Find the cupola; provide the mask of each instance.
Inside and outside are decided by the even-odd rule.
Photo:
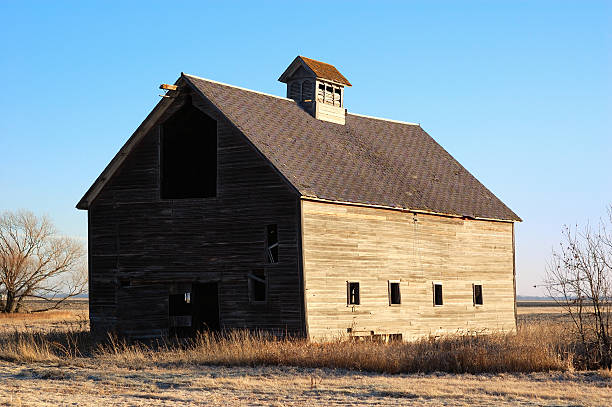
[[[317,119],[344,125],[346,113],[344,106],[344,86],[351,86],[350,82],[332,65],[298,55],[283,73],[278,80],[287,84],[287,97],[293,99],[301,107]]]

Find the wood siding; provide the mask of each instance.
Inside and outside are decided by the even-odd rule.
[[[218,152],[217,196],[212,198],[171,200],[161,200],[159,186],[160,126],[155,125],[132,151],[120,169],[106,185],[89,208],[90,286],[90,313],[92,332],[101,335],[110,330],[134,337],[153,337],[168,334],[168,296],[177,286],[188,287],[190,283],[215,281],[219,283],[220,327],[260,329],[297,334],[304,332],[299,244],[299,196],[261,156],[241,133],[230,124],[210,103],[194,93],[187,85],[179,83],[180,92],[172,105],[157,122],[162,123],[184,103],[189,94],[194,105],[217,121]],[[264,304],[250,304],[247,274],[254,269],[265,269],[268,277],[268,301]],[[267,264],[264,249],[266,224],[277,224],[280,248],[278,264]]]
[[[427,335],[473,331],[512,330],[516,328],[514,310],[513,239],[513,223],[472,220],[365,207],[302,200],[303,253],[305,297],[308,334],[311,339],[320,339],[347,335],[348,328],[358,335],[402,333],[404,339]],[[347,280],[360,282],[360,305],[347,307]],[[388,280],[400,280],[401,305],[389,305]],[[443,306],[433,306],[433,282],[440,282],[443,286]],[[482,284],[484,305],[473,306],[472,287],[473,283]]]

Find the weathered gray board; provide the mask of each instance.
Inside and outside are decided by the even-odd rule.
[[[308,331],[311,339],[326,339],[346,335],[348,329],[359,334],[401,334],[405,340],[421,336],[455,333],[505,331],[515,331],[514,298],[513,223],[455,218],[424,214],[415,214],[394,210],[317,202],[303,200],[302,207],[304,273]],[[347,305],[347,281],[360,282],[361,305]],[[401,305],[389,304],[388,284],[389,280],[400,281]],[[433,306],[433,282],[443,284],[443,306]],[[473,305],[472,284],[482,284],[484,301],[482,306]]]
[[[159,121],[161,123],[180,107],[188,93],[192,98],[193,104],[217,121],[218,143],[217,197],[201,199],[167,200],[160,199],[159,166],[160,126],[154,126],[138,144],[115,175],[104,187],[89,209],[90,285],[90,313],[92,332],[102,335],[111,329],[132,337],[148,337],[166,334],[168,330],[168,293],[179,283],[219,281],[220,322],[223,328],[257,328],[296,334],[304,334],[299,249],[299,196],[228,121],[209,103],[192,92],[188,86],[180,86],[181,91]],[[254,269],[265,269],[268,276],[268,301],[264,304],[250,304],[247,274]],[[279,224],[280,262],[267,265],[264,252],[266,224]]]
[[[511,222],[473,220],[376,208],[300,200],[300,196],[256,150],[241,133],[208,102],[192,91],[181,78],[178,91],[170,106],[150,129],[89,207],[90,287],[90,319],[94,335],[116,330],[119,334],[142,338],[165,335],[169,332],[168,297],[187,289],[192,283],[218,282],[221,328],[246,328],[301,335],[308,333],[311,338],[320,339],[353,332],[389,334],[401,333],[405,339],[421,335],[479,330],[514,329],[513,233]],[[166,200],[160,198],[160,125],[185,103],[187,96],[202,111],[217,121],[217,196],[213,198]],[[267,271],[268,299],[266,303],[252,303],[249,298],[249,272],[261,269]],[[268,264],[264,253],[267,224],[277,224],[280,247],[278,264]],[[362,302],[358,307],[346,307],[346,282],[350,281],[360,281]],[[389,306],[387,282],[400,279],[402,305]],[[445,304],[441,308],[432,305],[432,284],[435,280],[443,283]],[[484,305],[476,308],[471,301],[471,286],[474,282],[483,284]],[[301,251],[302,238],[304,242],[304,257]]]

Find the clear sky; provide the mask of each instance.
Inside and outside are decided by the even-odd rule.
[[[0,1],[0,76],[2,80],[0,103],[0,210],[23,208],[50,215],[64,234],[86,237],[86,212],[73,208],[81,196],[157,102],[160,83],[172,83],[183,72],[282,96],[286,91],[277,78],[297,54],[333,63],[354,85],[345,92],[345,104],[352,112],[418,123],[525,221],[516,227],[518,295],[539,295],[542,291],[530,287],[540,282],[553,246],[559,242],[561,225],[599,219],[612,199],[612,1],[556,1],[286,2],[87,2]]]

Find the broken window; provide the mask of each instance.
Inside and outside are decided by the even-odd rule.
[[[277,226],[276,224],[266,225],[266,261],[269,263],[277,263],[279,258],[279,246]]]
[[[359,282],[347,282],[347,299],[348,305],[359,305],[360,303],[360,297]]]
[[[342,90],[340,86],[334,85],[327,83],[319,83],[317,87],[317,101],[336,106],[341,108],[342,104]]]
[[[435,283],[433,284],[434,292],[434,306],[442,306],[443,304],[442,288],[442,284],[440,283]]]
[[[249,293],[251,302],[265,302],[267,299],[267,285],[266,274],[264,270],[253,270],[249,275]]]
[[[322,102],[324,102],[325,98],[325,86],[324,84],[320,84],[318,85],[317,94],[317,101]]]
[[[389,304],[392,305],[397,305],[401,304],[400,282],[397,280],[390,280],[388,284],[389,298]]]
[[[473,284],[473,301],[474,305],[483,305],[482,285],[480,284]]]
[[[217,125],[215,120],[208,116],[188,102],[162,125],[160,165],[161,199],[182,199],[216,197],[217,181]]]
[[[339,87],[334,87],[334,105],[337,106],[341,106],[341,91]]]
[[[326,85],[325,90],[325,98],[324,102],[327,104],[329,104],[333,105],[333,87],[329,85]]]

